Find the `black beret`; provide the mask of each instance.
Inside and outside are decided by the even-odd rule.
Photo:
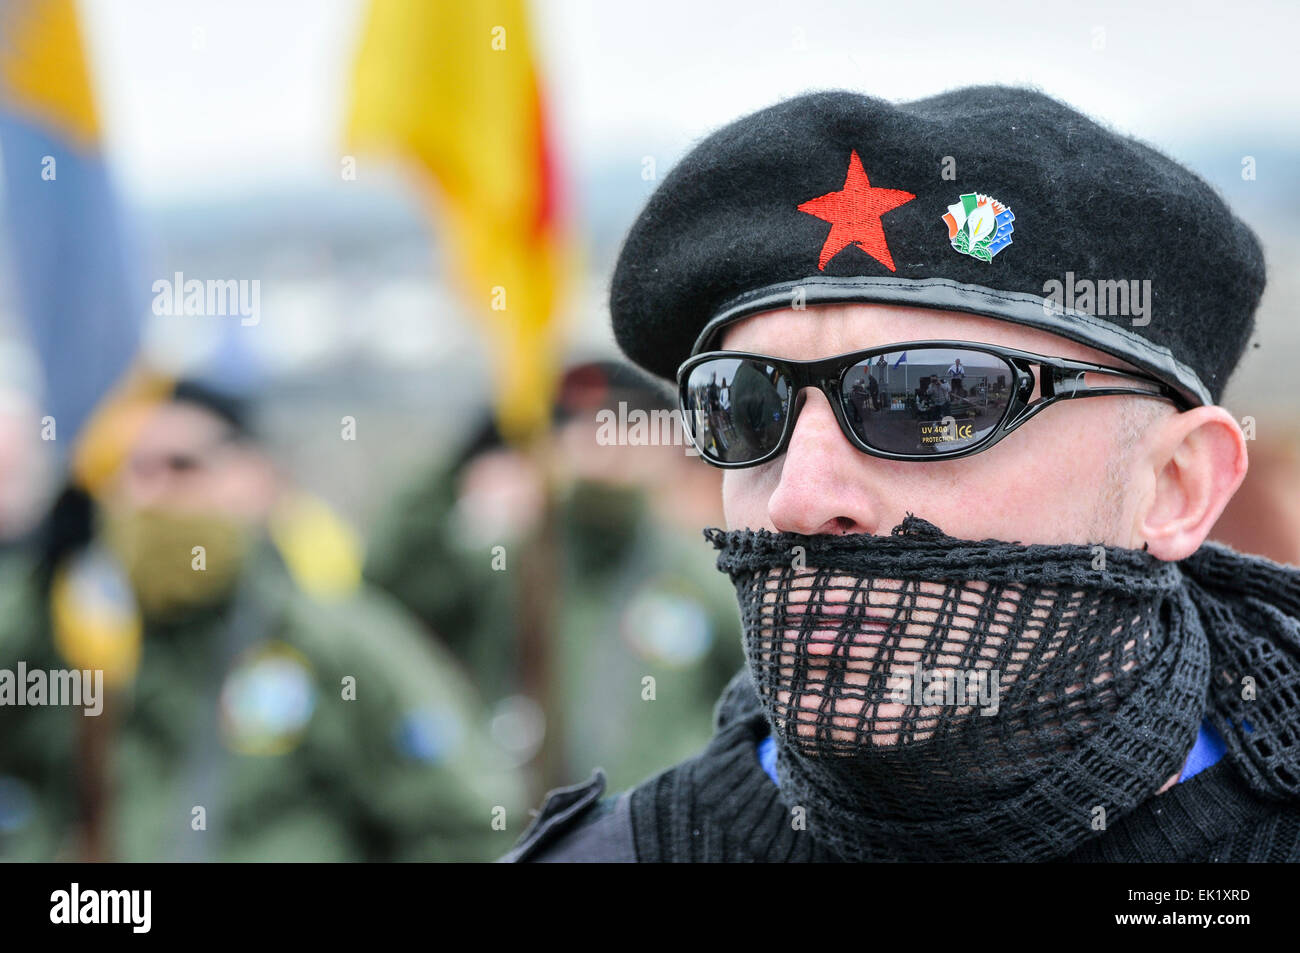
[[[1205,181],[1147,145],[1116,133],[1042,93],[1020,88],[990,86],[963,89],[900,105],[845,90],[797,96],[737,120],[705,138],[661,181],[622,246],[611,284],[610,303],[615,338],[630,360],[667,379],[690,354],[716,347],[721,327],[749,314],[789,307],[849,301],[891,303],[978,314],[1047,330],[1119,357],[1162,378],[1195,403],[1216,403],[1248,340],[1266,276],[1258,240]]]
[[[241,439],[250,439],[255,436],[252,421],[251,405],[247,398],[197,378],[181,378],[173,384],[169,397],[171,402],[191,404],[219,418]]]

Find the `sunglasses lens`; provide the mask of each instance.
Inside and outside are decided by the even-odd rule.
[[[1004,359],[983,352],[949,348],[915,348],[876,356],[850,368],[843,379],[841,397],[846,418],[858,437],[868,446],[886,452],[920,456],[952,453],[981,444],[1005,418],[1012,394],[1015,371]]]
[[[761,360],[738,358],[716,358],[695,366],[682,384],[681,398],[687,425],[701,454],[713,462],[736,464],[756,461],[772,451],[780,442],[789,410],[791,393],[790,383],[782,370]]]

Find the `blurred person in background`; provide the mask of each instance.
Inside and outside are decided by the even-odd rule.
[[[440,461],[400,493],[384,511],[368,545],[364,573],[367,581],[395,596],[427,626],[431,633],[451,650],[469,673],[482,698],[495,704],[511,693],[515,683],[515,660],[511,634],[515,597],[507,578],[492,569],[490,557],[470,558],[494,544],[509,546],[520,543],[534,527],[542,511],[544,490],[541,476],[529,457],[507,445],[488,414],[447,463]]]
[[[658,387],[624,365],[599,361],[573,367],[565,374],[555,412],[555,451],[546,462],[503,443],[493,424],[485,422],[452,464],[434,467],[397,498],[371,542],[365,578],[395,594],[459,655],[483,695],[495,703],[497,736],[523,764],[537,757],[547,732],[557,735],[558,764],[533,767],[550,773],[602,769],[611,778],[632,784],[703,744],[710,732],[710,716],[719,691],[743,664],[734,596],[712,571],[713,556],[698,535],[700,526],[718,518],[718,475],[663,431],[674,404]],[[541,530],[548,492],[554,496],[559,554],[554,651],[541,699],[531,698],[521,670],[521,636],[531,607],[523,604],[517,563]]]
[[[476,697],[453,659],[390,599],[360,587],[325,597],[303,590],[266,531],[286,487],[252,433],[245,402],[195,382],[151,381],[100,413],[78,468],[93,495],[74,489],[61,496],[48,523],[39,568],[27,560],[7,559],[0,575],[0,668],[102,670],[102,713],[94,718],[71,706],[0,707],[0,859],[245,860],[474,860],[490,858],[508,835],[493,829],[494,811],[506,822],[523,792],[485,737]]]

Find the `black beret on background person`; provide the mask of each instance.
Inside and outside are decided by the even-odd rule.
[[[747,661],[718,702],[713,740],[700,753],[630,790],[606,798],[604,777],[554,791],[506,861],[1300,860],[1300,572],[1211,543],[1169,560],[1126,546],[955,537],[914,516],[874,530],[765,531],[777,491],[816,509],[816,493],[785,487],[785,469],[838,495],[832,507],[873,472],[929,506],[936,472],[954,478],[992,461],[1070,467],[1069,454],[1033,456],[1050,424],[1032,424],[979,463],[880,457],[851,442],[834,459],[795,458],[815,446],[830,454],[835,426],[869,444],[845,394],[825,377],[802,405],[783,354],[747,362],[723,355],[713,361],[733,392],[724,400],[708,369],[683,383],[709,409],[699,427],[723,434],[742,486],[765,503],[709,533],[740,602]],[[609,304],[617,343],[636,364],[665,379],[760,314],[749,335],[804,354],[819,304],[834,328],[939,327],[951,320],[975,347],[994,348],[1013,329],[1036,342],[1059,340],[1116,359],[1106,366],[1141,386],[1096,393],[1159,397],[1161,413],[1213,428],[1220,455],[1204,454],[1221,487],[1238,486],[1245,460],[1239,427],[1215,405],[1250,336],[1265,280],[1262,250],[1251,232],[1203,181],[1151,147],[1117,134],[1046,95],[1025,88],[967,88],[900,105],[845,90],[801,95],[739,119],[707,137],[659,184],[625,241],[613,275]],[[919,638],[922,654],[964,644],[978,671],[988,657],[1012,675],[1000,711],[871,702],[864,691],[893,672],[870,661]],[[1020,376],[1017,400],[1090,396],[1092,370],[1067,380],[1058,354],[1038,355],[1036,375]],[[1077,421],[1127,407],[1150,408],[1154,401],[1071,401],[1064,404]],[[895,608],[887,634],[871,614],[835,613],[832,596]],[[893,421],[927,433],[910,396],[898,392]],[[1004,479],[993,525],[1017,513],[1016,476]],[[906,599],[943,591],[942,610],[913,618]],[[1008,432],[1011,410],[968,451],[982,454]],[[1030,509],[1024,532],[1052,537],[1051,514]],[[842,341],[830,331],[813,359],[830,366]],[[825,505],[806,524],[853,522]],[[833,467],[842,487],[815,481],[818,468]],[[1102,505],[1098,487],[1080,487],[1085,505]],[[798,414],[821,415],[799,439]],[[949,367],[949,349],[929,356],[929,366]],[[965,360],[962,390],[979,386]],[[1057,637],[1080,652],[1046,651]],[[875,583],[915,580],[915,591]],[[1012,616],[1007,605],[1044,607]],[[1243,679],[1270,684],[1256,696]]]

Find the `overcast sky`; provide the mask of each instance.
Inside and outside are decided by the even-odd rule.
[[[1246,155],[1261,137],[1295,143],[1300,89],[1296,4],[1252,2],[1182,2],[1174,13],[1166,3],[922,2],[757,2],[539,0],[532,6],[563,149],[573,163],[598,164],[614,143],[680,153],[695,139],[736,116],[812,87],[847,87],[902,100],[973,82],[1033,83],[1119,128],[1175,151],[1183,143],[1238,142]],[[123,184],[134,197],[154,202],[180,193],[235,194],[274,182],[337,175],[342,108],[364,8],[363,0],[81,0],[112,158]]]

